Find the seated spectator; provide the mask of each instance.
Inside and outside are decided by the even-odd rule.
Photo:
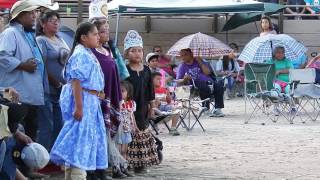
[[[279,46],[275,48],[273,53],[274,55],[272,60],[269,60],[269,63],[273,63],[275,65],[276,75],[276,79],[274,82],[274,88],[280,93],[284,93],[290,97],[290,87],[289,80],[290,82],[289,75],[289,69],[293,69],[293,67],[292,62],[285,57],[285,51],[284,47],[280,46]],[[294,106],[294,102],[293,101],[291,102],[292,108],[292,112],[296,112],[296,110]],[[279,113],[279,111],[276,105],[275,110],[276,115],[280,114]]]
[[[234,91],[236,80],[237,77],[240,70],[238,62],[235,60],[235,56],[234,53],[231,53],[228,55],[223,56],[223,59],[218,61],[216,67],[216,71],[218,75],[222,76],[226,76],[227,93],[227,97],[225,98],[229,99],[233,97],[234,97]]]
[[[160,68],[159,63],[159,55],[155,53],[148,53],[146,57],[146,62],[152,73],[154,72],[158,72],[162,74],[163,75],[161,81],[161,86],[165,87],[165,86],[170,84],[172,82],[173,78],[173,77],[169,75],[166,71]]]
[[[9,129],[8,135],[10,134],[14,135],[12,137],[8,136],[0,137],[0,144],[4,143],[6,147],[4,159],[0,173],[0,179],[13,180],[15,179],[26,180],[27,178],[23,176],[17,168],[17,166],[14,161],[12,157],[12,152],[17,143],[28,144],[32,142],[31,138],[23,133],[18,127],[20,122],[22,122],[28,111],[27,107],[22,104],[18,104],[19,99],[19,95],[14,89],[9,88],[2,89],[3,94],[0,93],[0,110],[2,105],[6,105],[5,106],[9,107],[8,112],[8,118],[7,127],[1,127],[1,135],[4,135],[4,129]],[[2,125],[6,123],[0,123]],[[0,119],[0,121],[4,119]]]
[[[239,66],[239,71],[238,75],[236,79],[236,92],[238,97],[242,97],[244,94],[244,68],[245,62],[242,61],[238,59],[238,58],[240,54],[239,46],[235,43],[230,43],[229,45],[233,50],[234,56],[235,54],[235,59],[237,62]]]
[[[260,22],[261,28],[260,38],[262,36],[264,36],[270,34],[277,34],[277,32],[274,27],[272,23],[270,18],[266,16],[262,17]]]
[[[172,98],[170,93],[169,90],[162,86],[161,85],[162,74],[158,72],[153,72],[152,75],[153,82],[155,93],[155,106],[157,109],[158,110],[162,112],[172,113],[176,110],[173,104],[172,103]],[[180,135],[176,128],[179,118],[179,114],[172,114],[167,118],[170,118],[172,121],[171,128],[169,132],[171,134],[174,136]]]
[[[295,15],[297,16],[293,16],[289,16],[288,19],[301,19],[301,16],[299,16],[296,15],[302,14],[304,14],[306,10],[304,7],[291,7],[289,8],[290,7],[286,8],[286,12],[293,15]],[[288,0],[287,3],[287,5],[305,5],[305,4],[304,0]]]
[[[203,101],[203,99],[210,98],[214,97],[215,103],[215,109],[211,116],[218,117],[223,117],[224,115],[221,110],[224,106],[223,98],[224,90],[223,83],[214,81],[216,80],[211,77],[212,73],[207,65],[199,58],[194,58],[193,54],[191,49],[182,49],[180,52],[180,56],[183,62],[179,66],[177,76],[176,78],[179,85],[189,85],[194,81],[195,85],[199,90],[200,97]],[[210,109],[210,102],[204,102],[203,106]],[[209,84],[213,84],[214,88],[213,93],[209,86]]]
[[[175,77],[175,74],[172,67],[171,59],[167,56],[164,54],[163,53],[161,46],[154,46],[153,49],[153,53],[155,53],[159,55],[159,68],[163,69],[166,73],[167,72],[170,76]]]
[[[307,12],[308,12],[313,15],[318,14],[320,14],[320,7],[319,5],[320,5],[319,0],[304,0],[306,4],[306,8]],[[309,7],[311,6],[319,6],[319,7]]]

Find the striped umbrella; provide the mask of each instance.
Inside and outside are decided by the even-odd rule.
[[[274,48],[278,46],[281,46],[285,48],[285,57],[291,60],[294,60],[298,58],[307,52],[307,48],[301,43],[294,39],[288,35],[284,34],[274,35],[275,34],[270,34],[268,35],[254,38],[245,46],[239,57],[239,60],[241,60],[247,63],[263,63],[271,59],[272,59],[272,55],[273,49]]]
[[[229,54],[232,50],[230,47],[219,40],[215,38],[199,32],[195,34],[189,35],[181,39],[174,44],[169,50],[167,54],[173,56],[179,56],[180,50],[190,48],[195,56],[213,58],[211,57],[215,57]]]

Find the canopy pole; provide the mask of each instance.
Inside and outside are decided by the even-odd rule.
[[[228,38],[229,34],[228,29],[226,32],[226,44],[229,44],[229,36]],[[228,20],[228,12],[226,15],[226,21],[225,24]]]
[[[119,29],[120,14],[121,13],[117,13],[116,27],[115,42],[116,47],[118,44]]]

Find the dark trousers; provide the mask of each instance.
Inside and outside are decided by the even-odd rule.
[[[222,81],[210,82],[213,83],[213,91],[211,90],[209,86],[209,82],[205,81],[195,81],[195,85],[199,90],[199,94],[201,99],[203,100],[208,98],[212,99],[213,97],[215,101],[215,108],[224,108],[224,102],[223,98],[224,92],[224,86]],[[207,108],[210,109],[210,102],[206,102],[202,105]]]
[[[24,127],[25,131],[25,134],[29,136],[34,142],[36,142],[38,126],[37,117],[38,106],[30,105],[26,105],[28,110],[27,109],[27,114],[24,119],[22,123]]]

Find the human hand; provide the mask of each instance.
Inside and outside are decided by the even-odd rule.
[[[185,74],[184,79],[184,81],[188,81],[192,79],[192,78],[189,74]]]
[[[74,113],[73,114],[74,118],[78,121],[82,121],[81,120],[83,116],[83,111],[82,107],[76,107]]]
[[[100,99],[105,99],[105,93],[104,92],[100,92],[99,95],[98,95]]]
[[[19,141],[25,144],[29,144],[33,142],[31,138],[25,134],[21,132],[18,130],[17,131],[15,134],[15,138]]]
[[[20,69],[30,73],[36,72],[35,71],[37,67],[36,60],[34,58],[30,58],[32,59],[29,59],[25,62],[21,63],[19,66]]]
[[[14,103],[18,103],[19,99],[19,95],[17,91],[13,88],[8,88],[5,92],[4,97],[5,95],[5,99],[6,98]]]

